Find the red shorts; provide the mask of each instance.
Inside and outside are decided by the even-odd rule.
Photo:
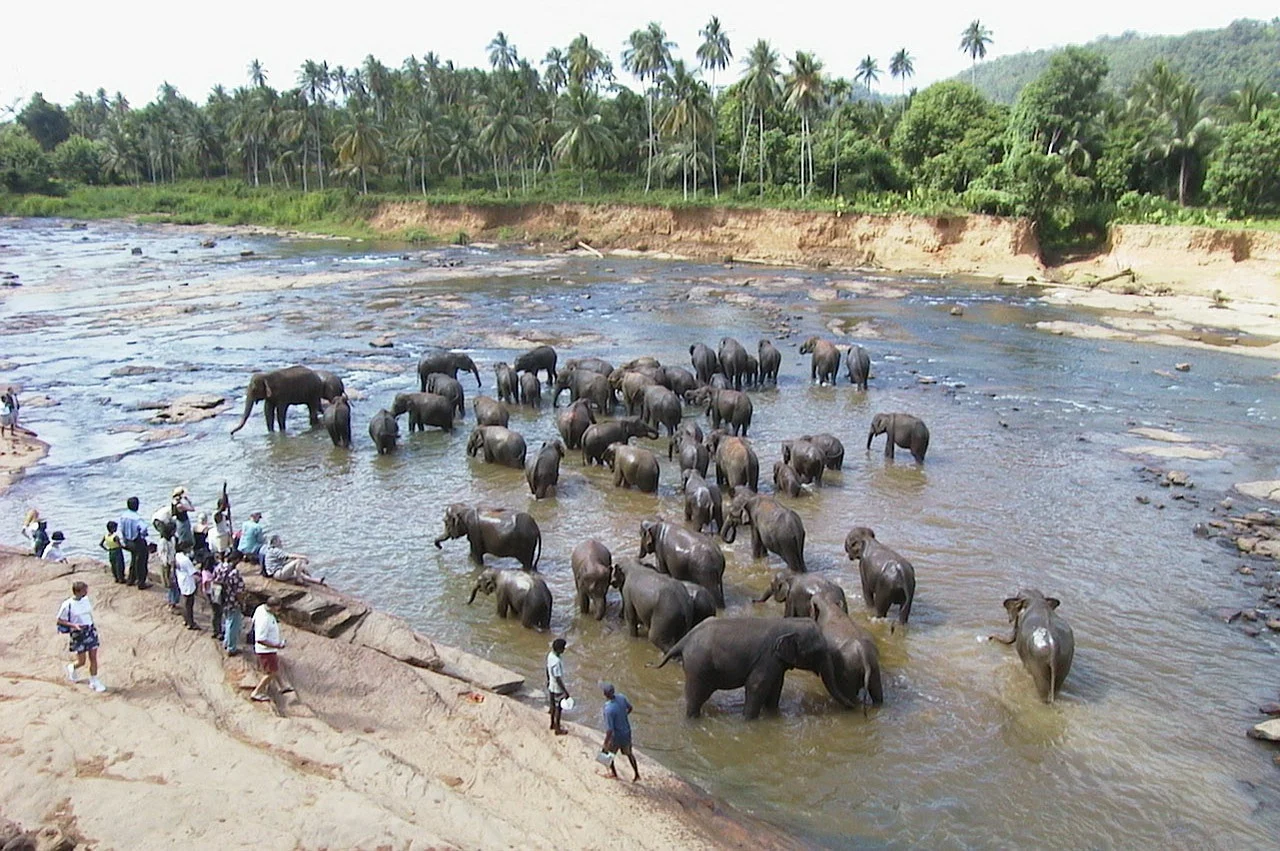
[[[278,660],[278,654],[274,652],[258,653],[257,656],[259,665],[262,671],[269,674],[273,674],[278,673],[279,669]]]

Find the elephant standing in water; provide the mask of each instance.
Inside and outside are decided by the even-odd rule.
[[[716,480],[718,485],[727,486],[732,494],[733,489],[744,486],[753,491],[758,491],[759,465],[758,457],[746,438],[726,436],[723,431],[715,430],[708,435],[707,446],[716,462]]]
[[[846,705],[857,704],[865,693],[865,701],[878,705],[884,701],[878,649],[870,633],[853,621],[834,598],[820,594],[811,599],[810,604],[814,619],[826,640],[831,657],[832,669],[830,682],[824,677],[828,690]]]
[[[244,427],[256,403],[262,400],[268,430],[273,432],[277,426],[284,433],[288,408],[293,405],[304,405],[308,407],[311,425],[320,424],[321,402],[325,389],[325,382],[320,374],[304,366],[295,366],[264,372],[256,372],[251,376],[246,392],[246,398],[242,418],[230,433],[234,434]]]
[[[885,456],[893,460],[895,446],[910,450],[917,463],[922,465],[929,445],[929,430],[919,418],[905,413],[876,413],[873,418],[867,438],[867,450],[870,450],[873,439],[880,434],[887,434],[885,449]]]
[[[1004,604],[1013,627],[1013,634],[1008,638],[991,635],[991,639],[1006,644],[1015,644],[1023,664],[1032,676],[1041,699],[1052,704],[1061,688],[1070,669],[1074,653],[1074,635],[1069,623],[1055,612],[1061,603],[1058,599],[1044,596],[1039,590],[1021,590],[1017,596],[1005,600]]]
[[[744,491],[738,493],[733,499],[721,536],[726,543],[734,543],[738,526],[750,526],[752,534],[752,556],[757,559],[765,557],[768,550],[777,553],[792,571],[802,573],[806,571],[804,552],[806,532],[800,516],[795,512],[781,505],[776,499]]]
[[[398,423],[392,414],[385,409],[380,409],[370,421],[368,432],[379,455],[389,454],[395,450],[399,435]]]
[[[536,499],[543,499],[555,493],[557,489],[560,463],[565,453],[565,445],[558,440],[543,442],[539,452],[529,460],[525,468],[526,480],[531,492]]]
[[[448,505],[444,518],[444,533],[433,541],[436,548],[441,550],[443,541],[464,537],[468,538],[471,559],[477,564],[483,565],[483,557],[487,552],[500,557],[516,558],[525,570],[536,570],[541,550],[541,534],[538,525],[532,516],[527,513],[504,508],[479,508],[461,503]]]
[[[625,443],[632,437],[658,438],[659,434],[655,428],[634,417],[625,417],[617,420],[594,424],[588,427],[583,434],[580,443],[582,449],[584,466],[589,466],[594,462],[605,464],[604,458],[606,449],[614,443]]]
[[[321,398],[325,401],[331,402],[341,395],[345,395],[345,387],[341,378],[331,372],[322,370],[316,370],[317,375],[321,377],[323,388]]]
[[[514,367],[517,372],[527,372],[536,375],[540,371],[546,370],[547,374],[547,384],[549,388],[553,387],[556,376],[557,353],[553,347],[546,345],[541,345],[517,357],[514,363]]]
[[[691,363],[694,367],[698,382],[705,384],[710,383],[712,376],[720,372],[720,363],[716,352],[704,344],[698,343],[690,346]]]
[[[714,618],[703,621],[666,652],[656,667],[660,668],[673,659],[682,661],[685,674],[686,717],[698,717],[704,704],[715,691],[745,687],[744,717],[749,720],[757,718],[762,710],[777,711],[786,672],[796,667],[819,674],[832,697],[846,706],[856,706],[837,682],[831,652],[819,626],[813,620],[798,618]]]
[[[575,585],[575,603],[582,614],[593,614],[596,620],[603,620],[607,606],[607,591],[611,584],[613,567],[612,555],[607,547],[594,539],[588,539],[575,547],[571,554],[571,567]]]
[[[465,417],[465,392],[460,382],[446,374],[438,373],[432,373],[425,378],[425,386],[424,391],[439,395],[451,400],[459,418]]]
[[[523,469],[526,463],[527,447],[523,436],[517,432],[501,426],[477,426],[470,435],[466,449],[468,456],[474,457],[482,453],[485,462]]]
[[[638,637],[641,625],[647,630],[649,641],[665,652],[679,641],[694,625],[694,600],[681,582],[634,559],[623,557],[613,564],[612,584],[620,590],[622,597],[622,614],[629,636]]]
[[[352,444],[351,425],[351,409],[346,394],[339,394],[323,412],[322,420],[334,446],[345,448],[350,448]]]
[[[868,388],[868,381],[870,373],[870,359],[868,354],[862,346],[854,344],[849,350],[846,357],[847,373],[851,383],[855,385],[859,391],[866,392]]]
[[[477,366],[468,355],[457,352],[433,351],[423,355],[419,361],[417,368],[420,379],[420,391],[424,392],[428,391],[427,380],[432,373],[439,373],[447,375],[456,380],[459,370],[474,374],[477,382],[477,388],[481,386],[480,374]]]
[[[718,358],[721,370],[732,385],[734,390],[741,391],[748,371],[748,356],[744,347],[735,338],[727,337],[722,339],[718,353]]]
[[[776,387],[781,364],[781,353],[770,340],[760,340],[758,344],[758,358],[759,382],[761,386],[767,381],[771,381]]]
[[[544,631],[550,628],[552,608],[552,595],[544,580],[539,575],[521,570],[498,570],[489,567],[479,575],[468,600],[468,606],[473,602],[478,592],[496,595],[496,615],[504,619],[508,617],[508,612],[521,620],[522,627]]]
[[[496,390],[499,400],[505,403],[519,404],[519,380],[516,372],[506,362],[500,362],[495,365],[496,385]]]
[[[707,589],[712,595],[717,607],[724,608],[723,576],[725,568],[724,556],[714,539],[676,524],[653,520],[646,520],[641,523],[639,559],[653,553],[659,571],[680,580],[692,581]]]
[[[567,408],[557,414],[556,421],[557,428],[567,449],[580,449],[583,437],[588,428],[596,423],[596,418],[591,409],[591,403],[585,399],[576,400]]]
[[[820,595],[828,597],[843,611],[847,612],[847,600],[843,589],[831,580],[812,574],[799,574],[789,571],[779,571],[775,575],[767,591],[752,602],[763,603],[772,598],[784,604],[784,617],[811,617],[813,613],[811,603],[812,599]]]
[[[409,432],[425,431],[427,426],[434,426],[451,433],[455,430],[453,416],[455,408],[453,401],[441,395],[433,393],[399,393],[394,398],[391,412],[394,418],[408,412]]]
[[[806,340],[799,349],[800,354],[811,354],[811,380],[819,383],[835,385],[841,354],[835,345],[814,335]]]
[[[473,408],[478,426],[496,426],[507,427],[509,423],[509,411],[504,403],[487,396],[478,396],[473,401]]]
[[[885,617],[893,604],[900,604],[898,623],[905,625],[909,618],[916,587],[914,568],[911,562],[875,539],[874,531],[867,527],[854,527],[847,535],[844,546],[849,559],[858,562],[864,603],[875,610],[877,617]]]

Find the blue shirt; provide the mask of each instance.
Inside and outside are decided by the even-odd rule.
[[[248,554],[257,555],[263,546],[265,533],[261,523],[249,519],[243,523],[239,545],[240,552]]]
[[[631,726],[629,720],[629,711],[633,708],[624,695],[615,692],[613,697],[605,702],[603,712],[606,730],[613,734],[613,743],[617,745],[630,744],[632,735]]]
[[[145,542],[147,536],[146,527],[141,517],[135,511],[127,510],[120,517],[118,529],[121,539],[126,545],[140,539]]]

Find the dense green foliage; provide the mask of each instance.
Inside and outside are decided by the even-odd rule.
[[[180,221],[240,221],[291,227],[307,224],[360,233],[365,196],[416,194],[432,200],[511,201],[580,199],[672,203],[764,204],[824,209],[925,212],[971,210],[1031,217],[1046,244],[1098,236],[1109,220],[1217,220],[1217,214],[1177,212],[1206,199],[1244,216],[1280,207],[1274,168],[1259,176],[1249,165],[1277,161],[1275,87],[1243,78],[1223,97],[1212,97],[1171,63],[1153,62],[1117,93],[1109,60],[1097,51],[1074,47],[1055,53],[1009,107],[986,99],[966,81],[947,81],[890,101],[875,95],[882,67],[874,55],[863,58],[853,81],[830,77],[812,53],[782,57],[763,39],[741,53],[742,77],[728,88],[714,89],[703,76],[725,70],[735,53],[725,29],[714,18],[700,31],[694,64],[675,57],[676,46],[657,22],[633,32],[620,64],[640,84],[637,92],[621,84],[607,55],[581,34],[533,67],[501,31],[488,46],[492,70],[459,69],[429,53],[392,69],[371,56],[354,71],[308,60],[283,90],[270,86],[268,69],[251,62],[246,85],[230,91],[218,85],[200,105],[165,83],[153,102],[136,109],[121,96],[79,94],[65,109],[36,94],[11,124],[0,124],[0,210],[74,213],[111,202],[122,212],[148,212]],[[959,48],[978,64],[996,35],[976,19],[960,35]],[[885,64],[902,89],[915,68],[909,51],[901,47]],[[125,192],[77,190],[97,184],[152,188],[127,202]],[[5,199],[5,192],[66,196],[59,200]]]
[[[1196,31],[1177,36],[1144,36],[1130,31],[1118,37],[1101,37],[1085,46],[1105,60],[1110,68],[1109,87],[1115,93],[1125,92],[1146,68],[1160,60],[1192,80],[1208,95],[1215,98],[1224,97],[1249,79],[1261,80],[1271,91],[1280,88],[1280,19],[1269,22],[1239,20],[1222,29]],[[984,95],[998,102],[1013,103],[1021,91],[1044,71],[1057,48],[1006,56],[978,65],[971,80]],[[955,78],[969,80],[972,73],[964,72]]]

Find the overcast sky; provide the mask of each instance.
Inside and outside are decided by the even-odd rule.
[[[957,50],[961,29],[977,17],[995,36],[988,58],[1132,31],[1175,34],[1193,29],[1221,27],[1238,18],[1270,19],[1280,13],[1274,0],[1224,0],[1214,3],[1089,0],[1052,4],[1007,0],[972,0],[966,3],[856,3],[849,0],[815,0],[797,5],[788,2],[672,0],[631,3],[554,0],[489,0],[482,2],[415,0],[387,3],[319,0],[303,3],[274,0],[222,0],[210,3],[183,3],[170,0],[43,0],[5,0],[0,18],[0,109],[40,91],[50,100],[68,104],[76,91],[122,91],[136,107],[152,99],[160,83],[166,80],[200,103],[214,84],[244,85],[250,59],[261,59],[275,88],[296,86],[297,70],[305,58],[353,67],[371,53],[390,67],[431,50],[460,66],[488,66],[486,44],[502,29],[522,56],[539,63],[550,46],[564,46],[580,32],[612,56],[622,82],[635,83],[616,66],[627,34],[655,19],[678,45],[676,55],[693,62],[699,30],[713,13],[720,16],[736,54],[727,77],[735,77],[749,45],[763,36],[785,57],[799,49],[816,52],[829,73],[849,78],[864,55],[873,55],[883,70],[882,86],[896,88],[886,72],[890,55],[903,46],[915,57],[914,85],[923,86],[968,67],[968,59]]]

